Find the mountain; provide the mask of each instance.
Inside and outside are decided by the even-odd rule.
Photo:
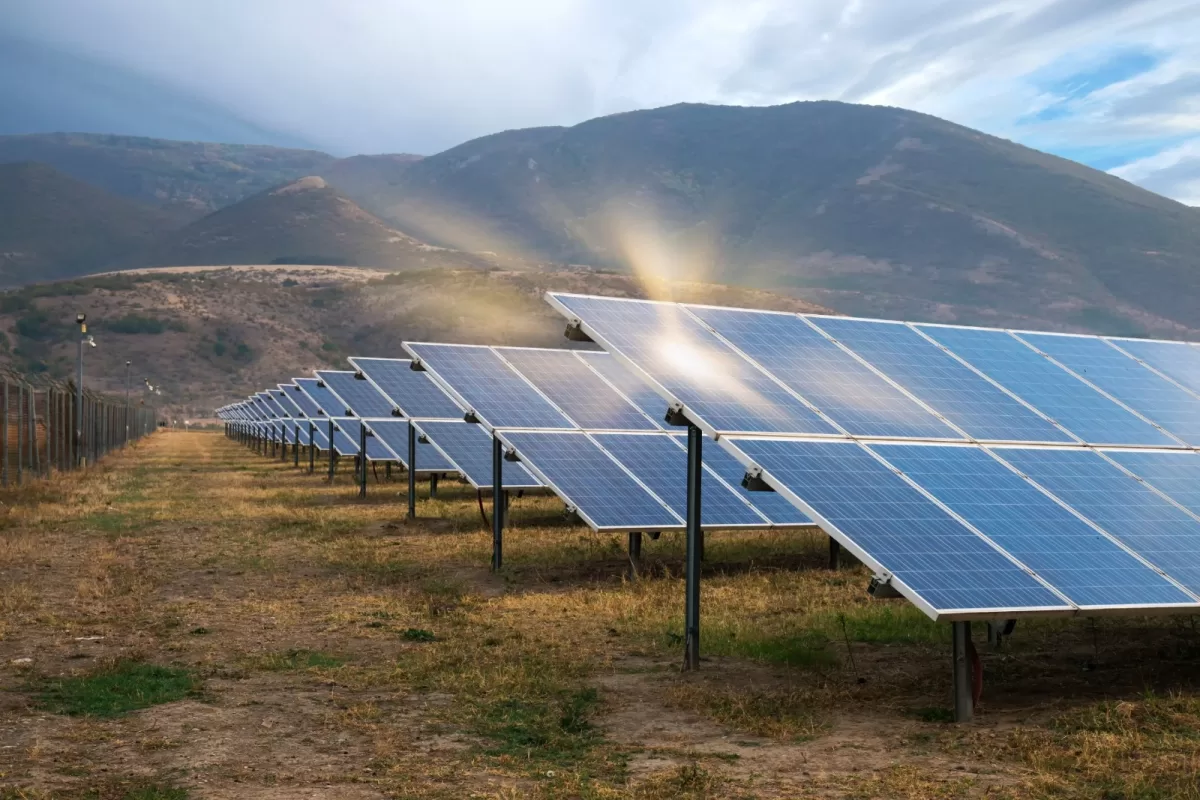
[[[1200,216],[1194,210],[1098,171],[942,120],[902,109],[810,101],[766,108],[681,105],[604,117],[572,127],[511,132],[471,142],[409,165],[388,190],[354,198],[402,230],[432,243],[521,254],[525,257],[616,265],[796,291],[847,312],[990,323],[1018,321],[1121,332],[1200,328]]]
[[[170,226],[170,217],[158,209],[113,195],[42,164],[19,163],[0,165],[0,286],[50,280],[96,270],[119,255],[144,246]]]
[[[391,228],[328,185],[323,178],[310,175],[292,183],[263,192],[207,216],[160,238],[148,252],[131,257],[127,263],[150,266],[232,264],[320,264],[405,269],[435,266],[483,266],[485,262],[469,255],[427,245]]]
[[[23,372],[42,370],[59,377],[69,377],[75,362],[74,315],[84,310],[98,346],[85,352],[88,385],[111,392],[124,391],[125,360],[133,361],[133,388],[140,394],[143,377],[162,389],[161,401],[182,418],[202,417],[230,399],[323,367],[346,368],[346,355],[399,357],[404,339],[567,347],[562,320],[541,298],[548,289],[620,296],[645,296],[645,288],[629,276],[582,271],[457,270],[442,268],[395,273],[334,267],[277,266],[224,268],[178,268],[134,271],[38,285],[0,294],[0,360]],[[803,311],[823,310],[792,298],[730,287],[688,283],[655,288],[681,300]]]
[[[114,135],[58,133],[11,136],[0,136],[0,163],[38,161],[114,194],[164,208],[180,225],[270,188],[322,171],[337,161],[333,156],[315,151],[253,145],[237,145],[178,141]]]

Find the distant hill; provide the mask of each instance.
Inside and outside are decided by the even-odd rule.
[[[404,269],[440,266],[483,266],[486,262],[468,255],[427,245],[386,225],[327,184],[324,179],[312,176],[263,192],[207,216],[160,238],[148,251],[129,260],[139,266],[238,264],[316,264]]]
[[[406,339],[566,347],[563,320],[541,299],[547,289],[642,297],[645,289],[628,276],[578,271],[453,270],[443,268],[396,273],[331,267],[281,266],[147,270],[91,277],[69,282],[42,284],[0,295],[0,360],[24,371],[41,369],[66,378],[74,366],[73,321],[77,311],[84,310],[99,346],[86,354],[89,385],[115,392],[124,391],[125,359],[133,362],[134,389],[139,395],[143,376],[162,388],[161,400],[185,418],[205,415],[231,398],[328,366],[346,368],[346,355],[401,356],[400,342]],[[723,286],[683,284],[655,288],[678,299],[790,310],[821,310],[793,298]]]
[[[56,133],[8,136],[0,136],[0,162],[38,161],[114,194],[164,208],[181,224],[242,200],[254,194],[320,171],[338,160],[321,152],[256,145],[236,145],[177,141],[139,137],[91,134]]]
[[[0,286],[56,279],[94,270],[121,254],[143,247],[169,227],[170,217],[158,209],[113,195],[42,164],[0,164]]]
[[[390,190],[355,198],[365,207],[419,238],[438,244],[519,253],[527,257],[648,268],[670,263],[685,274],[796,291],[847,312],[994,323],[1019,316],[1114,333],[1200,326],[1200,213],[1101,172],[922,114],[893,108],[812,102],[766,108],[685,105],[613,115],[568,128],[510,132],[472,142],[412,164]]]

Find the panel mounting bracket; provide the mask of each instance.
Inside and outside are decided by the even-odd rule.
[[[514,449],[506,448],[504,452],[504,459],[509,462],[515,463],[520,462],[520,458]]]
[[[664,421],[668,424],[673,426],[686,427],[691,424],[684,414],[684,409],[682,404],[677,402],[669,406],[664,417]]]
[[[422,372],[427,371],[420,359],[415,359],[415,358],[410,361],[409,369],[413,371],[418,372]]]
[[[775,490],[763,479],[761,467],[754,467],[746,472],[742,480],[741,484],[744,489],[753,492],[774,492]]]
[[[867,586],[867,594],[874,598],[879,599],[899,598],[903,596],[891,585],[891,575],[874,575]]]
[[[591,343],[595,341],[582,329],[582,322],[577,317],[568,322],[564,335],[570,341]]]
[[[463,418],[465,422],[475,424],[479,424],[480,422],[479,418],[473,410],[469,410],[464,413]]]

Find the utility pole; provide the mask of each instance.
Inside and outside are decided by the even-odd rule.
[[[85,459],[83,448],[83,350],[85,338],[87,333],[86,320],[86,313],[77,313],[76,321],[80,329],[80,333],[78,341],[76,398],[76,424],[75,429],[77,462],[76,467],[82,467]]]

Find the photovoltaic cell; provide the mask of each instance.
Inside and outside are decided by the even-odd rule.
[[[714,336],[711,332],[675,304],[553,294],[549,296],[598,334],[609,351],[622,354],[672,396],[681,402],[700,420],[717,431],[836,434],[835,429],[785,389]]]
[[[989,609],[993,610],[1070,609],[1060,598],[900,478],[859,445],[848,442],[821,442],[739,438],[728,441],[804,501],[839,531],[937,611]]]
[[[852,434],[866,436],[963,440],[963,436],[952,429],[795,315],[687,305],[688,310]]]
[[[359,455],[360,435],[360,424],[358,418],[339,417],[333,419],[335,425],[334,444],[337,453],[342,456],[355,456]],[[391,456],[382,444],[368,437],[367,444],[367,457],[369,461],[384,461],[391,460]]]
[[[1112,339],[1112,343],[1182,385],[1194,392],[1200,393],[1200,349],[1188,343],[1148,340]]]
[[[615,458],[631,471],[681,517],[686,518],[688,456],[685,450],[679,447],[667,433],[652,434],[595,434],[594,439]],[[702,479],[703,527],[708,528],[739,526],[763,528],[769,525],[765,520],[711,474],[706,471]]]
[[[813,317],[812,321],[960,428],[977,439],[1011,441],[1072,442],[1070,437],[956,360],[934,344],[903,324],[854,319]]]
[[[1200,514],[1200,454],[1191,451],[1169,452],[1114,451],[1106,451],[1107,456],[1143,479],[1156,489],[1167,494],[1173,500],[1196,514]]]
[[[294,382],[310,400],[318,410],[317,416],[334,417],[344,417],[346,409],[344,404],[327,388],[321,382],[314,378],[295,378]]]
[[[668,404],[666,400],[641,378],[621,365],[614,357],[605,352],[582,351],[577,354],[589,366],[631,401],[661,427],[666,427],[663,421]]]
[[[1193,592],[1200,591],[1200,523],[1094,452],[1085,450],[998,448],[995,452],[1114,536],[1151,563]]]
[[[367,381],[355,377],[355,372],[345,371],[328,371],[322,370],[315,373],[317,377],[325,383],[327,388],[349,409],[353,411],[355,416],[363,418],[379,418],[391,416],[395,407],[392,402]]]
[[[745,467],[732,455],[710,439],[705,439],[702,452],[704,464],[719,475],[740,494],[745,497],[776,526],[805,526],[815,524],[808,516],[789,501],[775,492],[750,491],[741,487],[746,471]],[[682,447],[686,448],[686,438],[678,435],[673,437]]]
[[[348,360],[358,369],[401,410],[404,417],[419,418],[430,418],[461,419],[463,412],[454,401],[425,374],[411,369],[411,359],[363,358],[355,357]]]
[[[369,430],[375,434],[375,440],[382,444],[391,455],[391,459],[399,462],[409,469],[408,454],[409,424],[407,420],[393,418],[389,419],[369,419],[365,421]],[[416,472],[457,472],[457,468],[430,444],[420,442],[418,437],[416,456]]]
[[[423,363],[428,372],[451,387],[475,413],[491,427],[510,428],[573,428],[572,423],[542,397],[515,371],[488,347],[421,343],[405,343],[406,349]]]
[[[1195,601],[1156,572],[977,447],[886,445],[870,446],[919,485],[1080,606],[1097,606],[1191,604]]]
[[[1191,445],[1200,444],[1200,399],[1162,378],[1099,338],[1092,337],[1020,333],[1020,337],[1125,404]]]
[[[491,489],[493,485],[492,466],[492,437],[482,426],[461,421],[437,420],[421,420],[414,423],[418,430],[426,435],[432,446],[441,450],[469,483],[476,489]],[[539,488],[543,485],[518,462],[507,462],[503,465],[502,478],[504,488],[509,489]]]
[[[1068,373],[1005,331],[921,325],[923,331],[984,373],[1035,407],[1086,442],[1094,444],[1113,444],[1176,445],[1175,440]]]
[[[636,482],[584,434],[580,432],[505,431],[500,436],[570,504],[597,529],[634,530],[650,531],[681,528],[682,522]]]
[[[594,372],[570,350],[497,347],[496,351],[552,401],[578,426],[587,430],[659,430],[656,425]]]
[[[320,410],[315,402],[294,383],[290,384],[280,384],[280,388],[285,394],[290,402],[294,404],[305,417],[315,418],[321,416]]]

